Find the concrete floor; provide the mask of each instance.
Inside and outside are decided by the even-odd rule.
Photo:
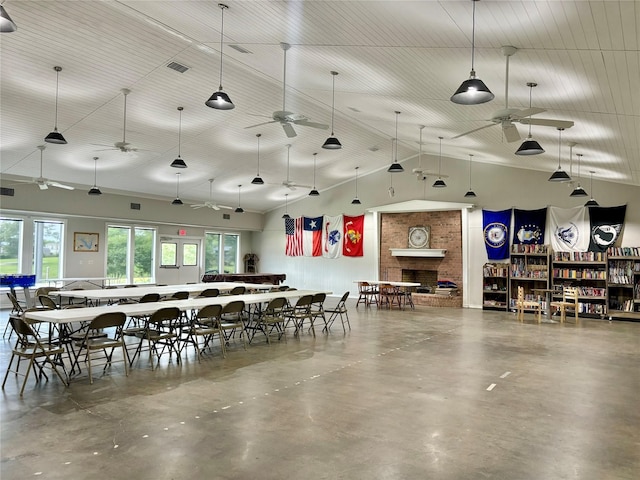
[[[337,324],[330,335],[289,337],[288,343],[255,341],[245,353],[239,344],[232,345],[226,360],[216,350],[199,364],[190,350],[181,366],[168,362],[155,372],[142,360],[126,378],[120,363],[90,385],[86,376],[75,378],[67,389],[56,378],[38,386],[31,379],[21,400],[11,376],[1,400],[1,479],[68,479],[448,479],[636,479],[640,477],[640,323],[583,320],[581,326],[553,324],[519,323],[511,313],[419,307],[414,311],[385,311],[357,308],[350,301],[351,331],[345,335]],[[0,370],[4,373],[9,357],[9,342],[0,341]]]

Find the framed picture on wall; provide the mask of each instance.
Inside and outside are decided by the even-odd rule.
[[[99,252],[99,233],[78,232],[74,232],[74,239],[73,248],[74,252]]]

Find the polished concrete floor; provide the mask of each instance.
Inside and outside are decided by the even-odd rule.
[[[352,330],[345,335],[337,324],[330,335],[304,335],[268,345],[261,338],[244,351],[240,345],[232,345],[225,360],[216,349],[199,364],[190,350],[181,366],[168,362],[152,372],[145,360],[138,363],[127,379],[120,363],[90,385],[87,376],[76,377],[67,389],[55,378],[39,385],[30,379],[23,399],[19,398],[16,379],[10,377],[1,402],[1,479],[96,479],[510,479],[552,480],[559,479],[640,479],[640,323],[584,320],[580,326],[516,321],[514,314],[474,310],[419,307],[413,312],[356,308],[349,302]],[[9,357],[9,342],[0,342],[0,369],[4,373]]]

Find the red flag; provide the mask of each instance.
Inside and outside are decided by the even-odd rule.
[[[343,251],[343,256],[363,256],[363,241],[364,219],[364,215],[352,217],[344,215],[344,228]]]
[[[303,252],[304,256],[321,256],[322,254],[321,242],[322,236],[322,217],[313,218],[303,217],[304,226],[303,227]]]
[[[303,216],[295,219],[291,218],[285,219],[285,226],[286,240],[285,255],[290,256],[299,256],[303,255]]]

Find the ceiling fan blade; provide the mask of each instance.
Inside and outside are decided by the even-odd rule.
[[[67,185],[56,182],[50,181],[49,180],[48,185],[51,186],[68,190],[73,190],[76,189],[72,186]]]
[[[245,129],[252,128],[268,124],[274,123],[278,122],[276,120],[272,120],[272,121],[263,122],[258,124],[253,125],[245,127],[244,127]]]
[[[294,121],[295,124],[298,125],[306,126],[321,129],[328,129],[329,127],[328,125],[314,122],[310,122],[306,120],[301,120],[297,121]]]
[[[199,209],[207,206],[204,204],[193,204],[190,206],[194,209]]]
[[[520,118],[527,117],[541,113],[545,112],[547,110],[542,108],[533,107],[526,109],[517,111],[512,113],[511,116],[515,118]]]
[[[520,140],[520,135],[515,125],[509,122],[505,122],[503,125],[503,132],[505,137],[509,143],[514,142]]]
[[[223,205],[218,205],[219,209],[227,209],[231,210],[235,208],[234,207]]]
[[[282,123],[282,126],[287,136],[287,137],[292,138],[297,136],[295,130],[291,124],[287,123]]]
[[[457,138],[468,135],[477,131],[494,126],[495,125],[497,125],[495,123],[491,123],[483,126],[466,132],[453,137],[451,138]]]
[[[522,124],[527,124],[534,125],[547,126],[557,128],[570,128],[574,125],[574,121],[556,120],[551,119],[531,118],[524,118],[517,121]]]

